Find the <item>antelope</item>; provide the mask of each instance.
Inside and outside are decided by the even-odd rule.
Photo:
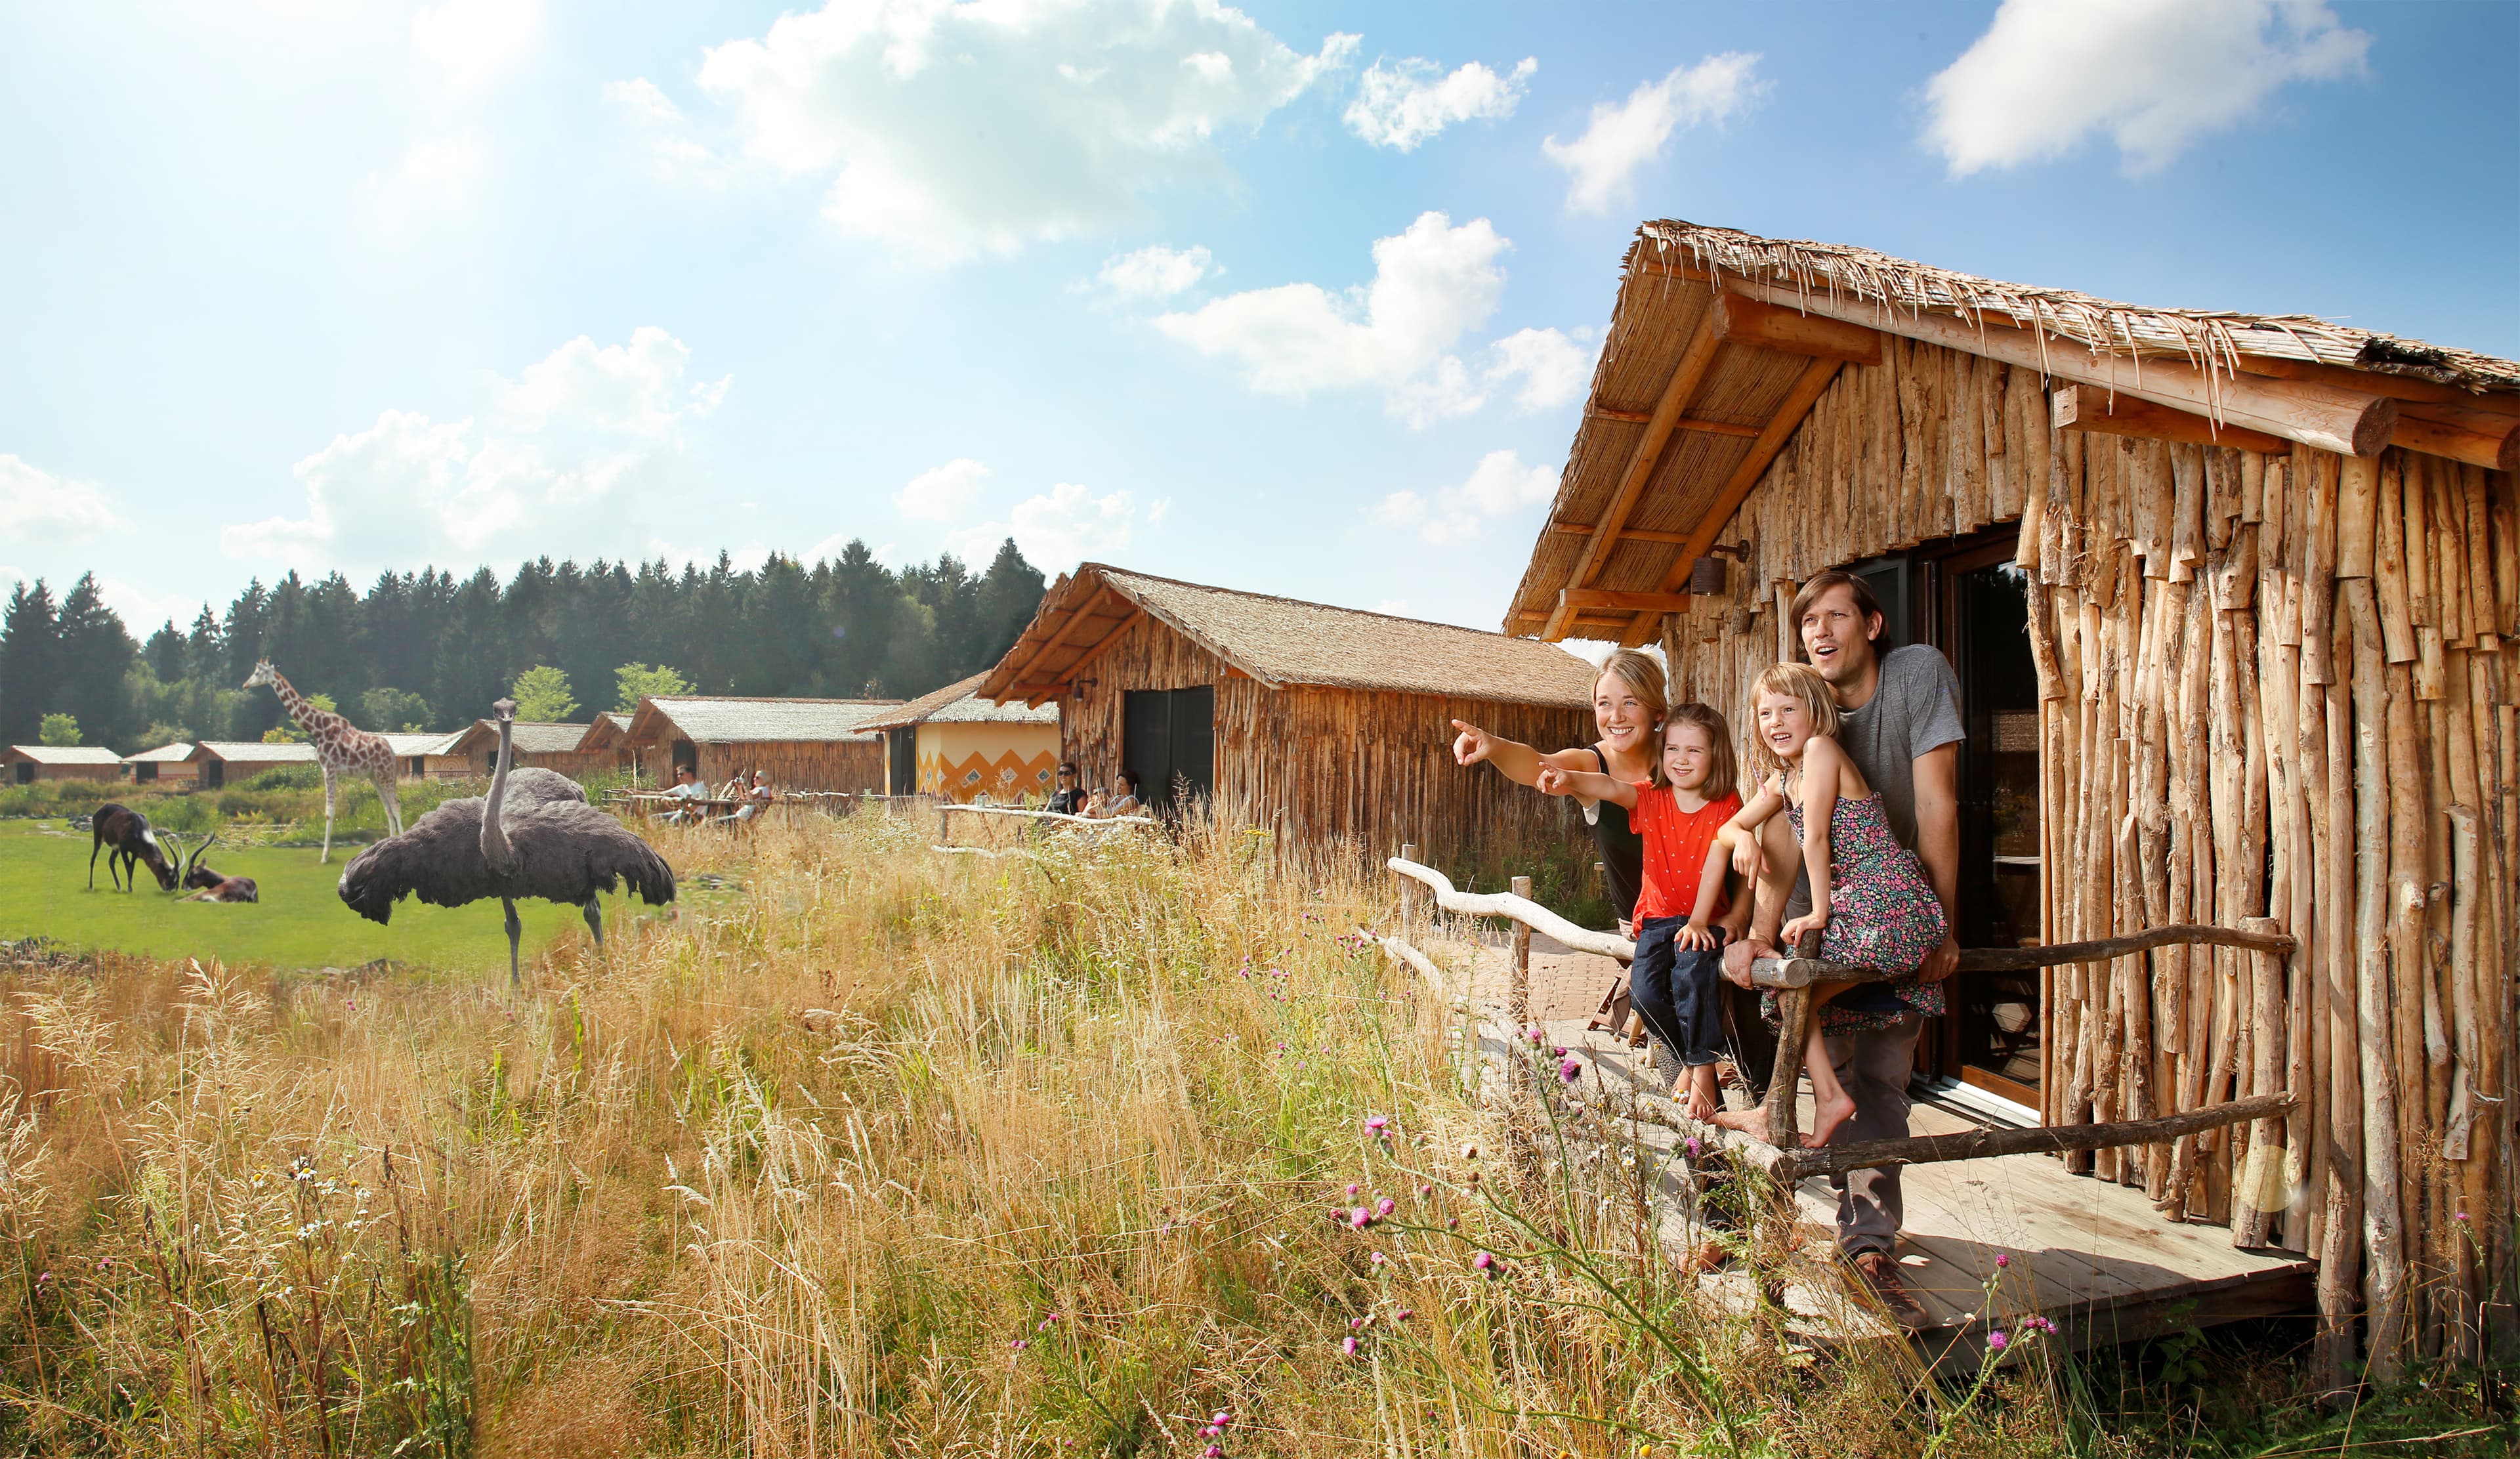
[[[109,802],[99,807],[91,818],[92,843],[88,889],[93,890],[93,870],[99,853],[112,849],[108,861],[109,873],[117,890],[136,890],[135,863],[149,865],[163,890],[173,891],[178,887],[177,871],[169,864],[156,833],[144,815],[121,804]]]
[[[215,903],[258,903],[258,888],[254,879],[244,877],[228,877],[201,864],[201,859],[215,840],[214,833],[184,858],[181,885],[192,891],[180,899]]]

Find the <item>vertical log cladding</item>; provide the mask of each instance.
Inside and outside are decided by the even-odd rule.
[[[1665,637],[1678,694],[1701,696],[1738,719],[1746,683],[1791,644],[1782,609],[1797,585],[1829,567],[2018,520],[2042,698],[2043,934],[2051,939],[2096,936],[2174,914],[2229,925],[2263,914],[2298,940],[2281,962],[2198,951],[2057,970],[2047,983],[2041,1110],[2052,1121],[2123,1118],[2280,1087],[2304,1097],[2286,1118],[2171,1151],[2068,1157],[2106,1177],[2145,1183],[2169,1209],[2231,1217],[2236,1235],[2322,1256],[2323,1358],[2339,1362],[2376,1301],[2376,1354],[2480,1351],[2479,1305],[2512,1276],[2510,1069],[2520,794],[2508,637],[2520,628],[2520,498],[2509,476],[2401,450],[2355,462],[2304,446],[2280,455],[2048,431],[2044,411],[2011,408],[2036,376],[1893,339],[1878,366],[1849,365],[1725,531],[1756,546],[1741,612],[1693,613]]]

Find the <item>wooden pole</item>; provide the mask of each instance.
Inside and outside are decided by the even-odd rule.
[[[1516,1028],[1531,1027],[1529,994],[1529,973],[1531,950],[1531,930],[1527,923],[1517,920],[1513,924],[1511,950],[1512,977],[1510,1006]],[[1509,883],[1511,894],[1526,899],[1530,897],[1533,883],[1529,876],[1513,876]]]
[[[2398,1374],[2407,1332],[2397,1086],[2387,939],[2388,781],[2382,739],[2387,715],[2383,651],[2372,587],[2368,579],[2348,579],[2339,584],[2352,659],[2354,826],[2354,1002],[2361,1071],[2362,1153],[2362,1224],[2371,1372],[2386,1382]]]
[[[2289,1153],[2285,1143],[2286,1123],[2281,1117],[2261,1116],[2251,1137],[2245,1167],[2235,1170],[2233,1239],[2236,1248],[2266,1247],[2272,1218],[2282,1209],[2287,1197],[2285,1180]],[[2289,1049],[2281,960],[2270,953],[2252,953],[2255,1035],[2252,1050],[2251,1090],[2260,1098],[2279,1088],[2282,1064]],[[2274,918],[2251,918],[2243,924],[2255,931],[2272,932],[2278,924]],[[2285,1105],[2287,1116],[2298,1109],[2298,1100]]]
[[[2292,1095],[2278,1093],[2217,1105],[2146,1120],[2079,1125],[1975,1129],[1957,1133],[1828,1145],[1816,1148],[1785,1148],[1770,1169],[1781,1183],[1857,1169],[1995,1157],[2026,1153],[2048,1153],[2163,1143],[2190,1137],[2199,1132],[2252,1119],[2277,1119],[2293,1106]]]

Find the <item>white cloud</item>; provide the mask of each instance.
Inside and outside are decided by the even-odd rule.
[[[1097,275],[1100,285],[1122,299],[1163,299],[1187,291],[1214,272],[1211,251],[1201,245],[1178,251],[1162,246],[1151,246],[1106,259]]]
[[[1692,67],[1677,68],[1660,80],[1642,83],[1623,104],[1601,103],[1593,107],[1587,130],[1572,143],[1561,143],[1552,135],[1544,141],[1542,153],[1571,175],[1567,205],[1570,211],[1603,212],[1628,199],[1633,173],[1658,158],[1674,130],[1721,121],[1740,113],[1766,86],[1754,76],[1759,55],[1732,52],[1707,57]]]
[[[1434,62],[1411,57],[1387,65],[1379,60],[1361,76],[1358,96],[1343,114],[1350,128],[1369,144],[1409,152],[1456,122],[1481,118],[1503,118],[1512,114],[1538,65],[1528,57],[1505,76],[1474,61],[1446,75]]]
[[[534,0],[446,0],[442,4],[420,11],[413,19],[412,33],[416,49],[446,71],[449,80],[459,86],[476,86],[492,79],[529,57],[543,32],[542,6]]]
[[[0,543],[13,547],[44,538],[81,537],[111,530],[122,524],[122,516],[103,488],[96,483],[60,478],[12,454],[0,453]]]
[[[1142,193],[1166,180],[1221,180],[1226,174],[1215,144],[1220,133],[1252,128],[1347,61],[1356,37],[1333,34],[1310,57],[1290,49],[1241,13],[1211,0],[1077,0],[1064,4],[941,4],[934,0],[833,0],[815,14],[782,16],[763,35],[711,47],[698,70],[700,89],[725,109],[729,147],[780,176],[825,181],[824,216],[844,234],[889,244],[905,255],[935,263],[1098,232],[1135,215]]]
[[[626,81],[606,82],[602,94],[636,142],[650,172],[661,180],[678,185],[715,187],[734,181],[737,172],[693,136],[688,116],[658,86],[642,76]]]
[[[2372,36],[2343,26],[2323,0],[2129,0],[2103,5],[2078,0],[2004,0],[1986,32],[1925,88],[1931,114],[1924,139],[1945,157],[1954,176],[2058,157],[2095,129],[2108,132],[2131,175],[2165,167],[2198,134],[2229,125],[2254,112],[2271,94],[2290,81],[2331,79],[2362,71]]]
[[[1161,497],[1149,503],[1147,514],[1147,524],[1149,528],[1160,527],[1172,507],[1172,497]]]
[[[1372,388],[1387,391],[1397,411],[1421,418],[1446,413],[1462,392],[1467,369],[1446,353],[1464,334],[1492,315],[1502,294],[1506,273],[1497,261],[1511,245],[1484,218],[1455,227],[1444,213],[1428,211],[1402,233],[1374,242],[1375,274],[1372,284],[1334,295],[1315,284],[1298,283],[1224,296],[1192,312],[1166,313],[1155,320],[1156,328],[1208,355],[1234,358],[1244,366],[1254,389],[1298,397],[1326,388]]]
[[[221,531],[221,549],[229,557],[312,570],[360,571],[420,559],[446,562],[511,560],[547,549],[581,556],[647,553],[652,544],[721,536],[685,453],[684,429],[715,410],[732,381],[687,383],[689,348],[667,332],[650,325],[636,330],[625,345],[600,346],[581,336],[525,368],[514,382],[492,377],[486,421],[435,422],[420,412],[387,409],[371,428],[341,435],[292,468],[307,496],[306,516],[232,525]]]
[[[179,594],[162,594],[118,577],[99,576],[98,587],[103,600],[121,617],[134,636],[144,641],[158,627],[170,621],[180,630],[189,629],[197,613],[203,605],[202,600]]]
[[[927,521],[950,522],[960,518],[972,504],[980,488],[992,473],[986,465],[972,458],[959,458],[915,477],[893,499],[897,509],[906,517]]]
[[[492,148],[478,133],[469,130],[412,144],[394,167],[367,172],[356,181],[352,196],[356,216],[374,238],[391,245],[410,245],[417,235],[437,231],[472,217],[483,182],[492,168]]]
[[[1138,513],[1130,493],[1124,490],[1097,497],[1081,484],[1057,482],[1049,493],[1029,497],[1012,509],[1012,523],[992,521],[947,533],[945,547],[971,562],[986,564],[1002,541],[1011,535],[1027,560],[1053,574],[1086,560],[1108,560],[1129,546]],[[1151,526],[1169,506],[1169,497],[1158,502],[1148,516]]]
[[[1592,375],[1598,350],[1598,340],[1589,348],[1558,330],[1526,328],[1497,341],[1491,347],[1493,360],[1488,379],[1497,388],[1517,379],[1521,383],[1515,394],[1515,405],[1526,411],[1557,407],[1580,397]],[[1583,329],[1578,338],[1591,339],[1594,332]]]
[[[1555,468],[1524,465],[1514,449],[1487,452],[1462,484],[1440,488],[1430,495],[1408,489],[1391,492],[1368,511],[1369,519],[1381,526],[1414,532],[1428,543],[1438,544],[1477,537],[1488,521],[1507,518],[1552,499],[1559,481]]]

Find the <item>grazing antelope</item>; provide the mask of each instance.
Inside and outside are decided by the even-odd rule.
[[[157,834],[144,815],[121,804],[110,802],[100,806],[91,818],[92,845],[88,889],[93,891],[93,873],[98,854],[111,849],[108,859],[109,873],[117,890],[136,889],[135,863],[149,865],[163,890],[174,890],[178,884],[177,873],[167,860]]]
[[[181,899],[216,903],[258,903],[258,888],[254,879],[244,877],[228,877],[201,864],[201,859],[215,840],[214,833],[184,858],[181,885],[193,890]]]

